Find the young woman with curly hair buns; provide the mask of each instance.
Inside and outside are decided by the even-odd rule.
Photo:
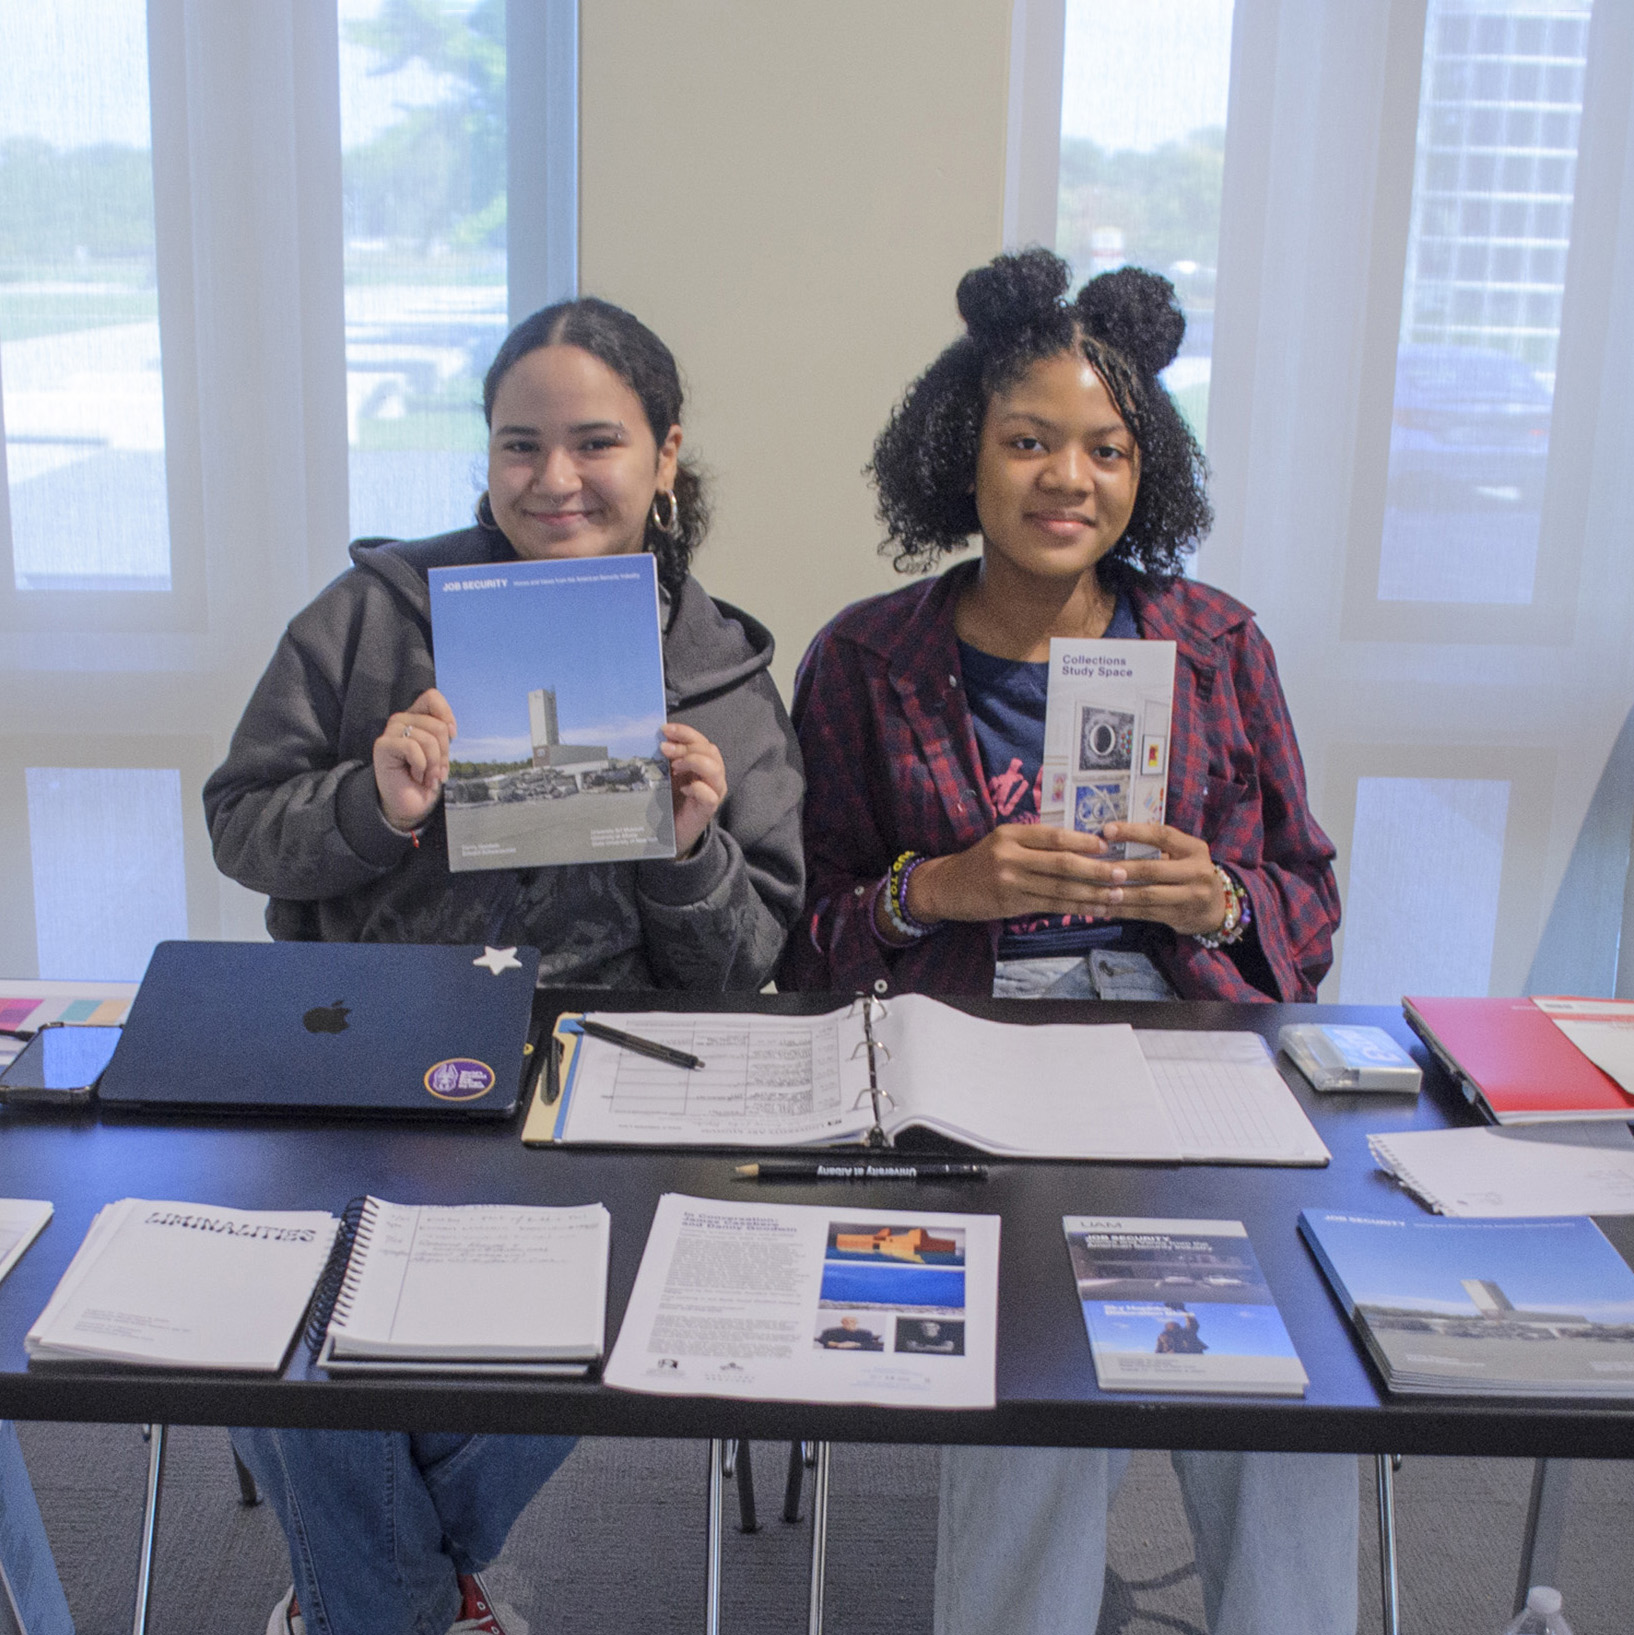
[[[815,638],[798,671],[793,716],[806,762],[807,908],[779,967],[781,985],[844,991],[966,993],[1024,998],[1309,1000],[1329,966],[1339,911],[1330,844],[1308,809],[1303,767],[1269,645],[1242,604],[1179,573],[1211,519],[1200,449],[1159,378],[1184,339],[1184,318],[1165,279],[1127,268],[1090,281],[1069,301],[1066,265],[1046,250],[1028,250],[967,274],[957,292],[966,331],[914,382],[877,441],[871,470],[896,567],[922,573],[979,537],[981,557],[844,611]],[[1105,1510],[1127,1456],[1101,1450],[945,1449],[935,1607],[937,1635],[1094,1635],[1105,1565]],[[1175,1452],[1213,1635],[1355,1635],[1357,1471],[1351,1457]],[[1109,823],[1098,837],[1038,823],[1049,639],[1058,637],[1173,640],[1177,653],[1165,824]],[[1151,859],[1113,854],[1124,841],[1157,848]]]

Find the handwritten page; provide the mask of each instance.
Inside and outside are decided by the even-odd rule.
[[[1276,1068],[1262,1036],[1252,1032],[1141,1029],[1135,1033],[1186,1160],[1237,1164],[1326,1165],[1332,1156]]]
[[[609,1014],[603,1019],[636,1036],[697,1056],[706,1064],[697,1070],[671,1065],[589,1037],[579,1047],[561,1137],[570,1141],[689,1145],[779,1145],[852,1139],[866,1130],[872,1115],[856,1105],[868,1085],[866,1059],[854,1054],[861,1028],[846,1030],[847,1010],[814,1017],[691,1014],[663,1012]]]
[[[346,1279],[330,1327],[332,1357],[491,1360],[599,1358],[604,1342],[609,1216],[601,1204],[570,1208],[531,1206],[406,1206],[370,1197],[365,1206]]]

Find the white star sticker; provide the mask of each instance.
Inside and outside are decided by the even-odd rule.
[[[517,947],[498,949],[484,945],[484,953],[472,961],[473,965],[486,968],[496,976],[509,969],[521,969],[521,962],[516,957]]]

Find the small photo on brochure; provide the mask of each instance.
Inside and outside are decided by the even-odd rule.
[[[1142,1353],[1155,1356],[1297,1357],[1274,1304],[1233,1305],[1210,1301],[1194,1311],[1183,1303],[1083,1301],[1085,1319],[1094,1343],[1109,1351]]]
[[[899,1353],[926,1355],[964,1356],[964,1322],[922,1318],[899,1317],[896,1322],[894,1350]]]
[[[927,1227],[849,1219],[829,1222],[819,1305],[827,1311],[872,1312],[962,1316],[965,1304],[965,1236],[963,1228]]]
[[[813,1340],[819,1350],[834,1350],[879,1352],[885,1350],[885,1332],[889,1326],[889,1313],[865,1319],[852,1312],[840,1314],[830,1309],[819,1313],[820,1327]]]

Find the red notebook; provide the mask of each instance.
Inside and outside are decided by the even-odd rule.
[[[1408,998],[1402,1001],[1407,1020],[1449,1072],[1462,1082],[1466,1096],[1499,1124],[1592,1119],[1634,1119],[1634,1099],[1583,1054],[1530,998]]]

